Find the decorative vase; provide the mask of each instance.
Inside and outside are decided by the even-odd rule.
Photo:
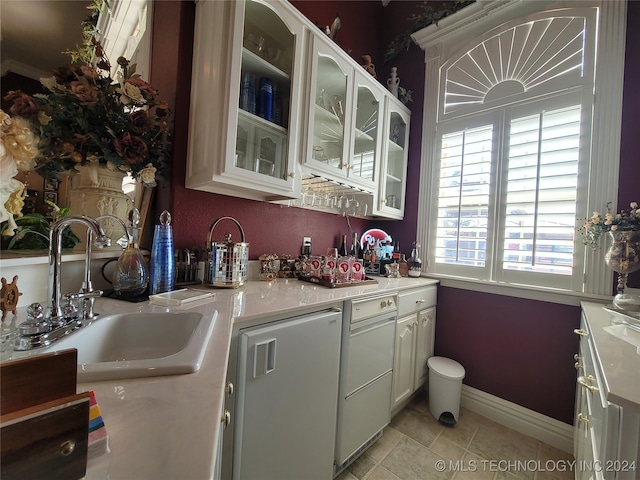
[[[398,91],[399,87],[400,79],[397,74],[397,67],[391,67],[391,71],[390,76],[387,80],[387,84],[388,88],[393,95],[398,99]]]
[[[640,312],[640,297],[626,293],[625,292],[628,274],[636,271],[640,269],[640,231],[636,230],[630,230],[626,231],[610,231],[609,233],[612,243],[605,255],[605,261],[609,267],[618,273],[617,293],[613,300],[613,306],[618,309],[629,311]]]
[[[126,222],[129,210],[133,207],[131,199],[123,192],[122,182],[127,173],[117,170],[112,170],[101,164],[82,165],[75,166],[76,173],[71,179],[69,193],[69,204],[72,214],[78,214],[96,218],[105,215],[113,215]],[[121,246],[116,243],[125,233],[121,224],[115,220],[109,218],[101,219],[100,223],[103,227],[107,236],[111,238],[113,244],[107,249],[122,250]],[[80,241],[74,249],[84,251],[86,247],[87,229],[77,224],[72,224],[71,229]]]

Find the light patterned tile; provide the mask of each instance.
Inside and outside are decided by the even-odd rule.
[[[443,428],[431,415],[427,415],[410,408],[406,408],[393,418],[391,422],[391,426],[400,432],[427,447],[431,445]]]
[[[378,462],[374,459],[365,453],[364,453],[353,462],[347,469],[351,473],[357,478],[361,480],[365,478],[368,473],[375,467]]]
[[[401,480],[401,479],[382,466],[378,464],[366,479],[367,480]]]
[[[454,474],[453,480],[492,480],[495,474],[495,473],[486,468],[481,458],[469,452],[466,452],[461,462],[457,464]]]
[[[449,440],[459,446],[466,449],[469,445],[479,426],[483,422],[479,420],[477,415],[467,410],[461,409],[458,421],[453,427],[445,427],[441,433],[440,436]]]
[[[463,448],[444,438],[441,434],[434,442],[429,449],[447,461],[452,460],[459,460],[463,457],[465,452]]]
[[[358,478],[356,477],[347,470],[345,470],[335,479],[338,480],[358,480]]]
[[[380,463],[398,443],[402,439],[404,435],[390,425],[384,428],[382,437],[369,448],[366,453]]]
[[[542,466],[543,471],[536,472],[535,479],[538,480],[574,480],[575,473],[571,467],[574,460],[573,455],[540,441],[538,452],[538,459]]]
[[[511,473],[519,478],[533,479],[535,473],[527,468],[520,468],[517,462],[536,461],[539,441],[496,423],[495,426],[480,425],[469,447],[470,451],[491,462],[490,467],[499,472]]]
[[[403,480],[450,480],[452,476],[452,472],[445,468],[444,471],[439,471],[437,462],[445,462],[442,458],[430,451],[422,445],[408,438],[403,438],[399,443],[383,461],[381,465],[398,477]]]

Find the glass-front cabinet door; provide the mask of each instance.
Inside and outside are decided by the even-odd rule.
[[[380,154],[380,135],[382,120],[382,112],[384,105],[383,93],[372,84],[377,81],[372,77],[368,78],[365,74],[355,71],[355,113],[353,117],[354,121],[351,130],[351,139],[350,160],[346,166],[348,177],[355,183],[360,183],[365,186],[373,188],[377,180]]]
[[[325,173],[332,177],[346,177],[348,146],[346,142],[347,126],[351,124],[352,86],[353,67],[347,61],[337,54],[335,47],[329,46],[328,41],[319,35],[313,36],[311,81],[309,109],[309,121],[308,140],[305,161],[312,169],[318,172]]]
[[[395,99],[387,98],[385,125],[385,138],[383,144],[383,160],[379,187],[378,206],[379,213],[391,218],[403,219],[406,184],[406,176],[407,166],[410,111]]]
[[[293,58],[296,40],[295,35],[277,13],[268,6],[257,1],[246,1],[245,10],[238,118],[238,135],[236,139],[236,150],[232,166],[275,179],[287,181],[288,173],[294,170],[289,167],[287,142],[289,131],[289,112]],[[251,132],[248,142],[240,126],[246,125]]]
[[[298,12],[286,2],[270,2],[259,0],[246,0],[234,2],[197,2],[192,83],[192,108],[187,176],[187,187],[249,198],[264,200],[294,198],[299,195],[299,183],[293,178],[300,150],[299,139],[301,130],[302,66],[306,30]]]

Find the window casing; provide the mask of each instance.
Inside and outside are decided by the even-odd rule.
[[[506,16],[503,11],[490,29],[485,27],[481,36],[470,27],[465,34],[452,23],[449,27],[454,33],[430,37],[434,42],[417,40],[427,53],[422,180],[428,185],[420,198],[418,236],[426,246],[427,273],[493,282],[563,289],[579,292],[606,293],[606,281],[593,282],[585,275],[586,253],[576,228],[580,218],[585,218],[601,198],[609,198],[613,175],[600,183],[609,185],[602,188],[594,177],[599,158],[593,155],[602,139],[594,131],[598,27],[603,8],[598,2],[572,2],[570,8],[550,9],[556,2],[528,2],[541,4],[544,11],[522,11],[523,5],[513,7]],[[437,102],[426,97],[437,90]]]

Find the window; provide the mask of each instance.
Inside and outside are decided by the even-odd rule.
[[[571,8],[556,8],[561,2],[511,2],[509,9],[473,15],[485,7],[474,4],[462,18],[463,30],[451,22],[448,30],[419,34],[416,40],[427,52],[426,106],[424,124],[424,144],[422,181],[428,186],[421,194],[418,234],[427,246],[428,273],[454,278],[605,293],[608,281],[589,281],[586,254],[576,227],[589,212],[610,200],[617,172],[597,178],[596,172],[603,172],[603,159],[595,153],[604,141],[619,144],[619,132],[593,122],[598,112],[594,100],[600,84],[596,81],[598,41],[604,7],[597,2],[571,2]],[[621,110],[621,96],[608,107]],[[614,77],[621,78],[622,64],[618,64]],[[430,92],[437,101],[428,101]]]

